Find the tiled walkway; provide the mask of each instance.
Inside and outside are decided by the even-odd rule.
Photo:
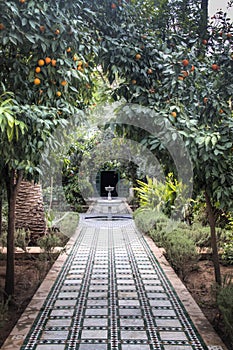
[[[118,200],[112,200],[110,209],[109,202],[102,200],[92,207],[87,215],[82,215],[79,227],[79,233],[67,259],[59,273],[30,330],[20,346],[20,350],[69,350],[73,349],[82,350],[192,350],[223,349],[220,347],[206,346],[196,330],[176,293],[155,257],[146,241],[136,228],[125,203]],[[7,345],[4,349],[10,349]]]

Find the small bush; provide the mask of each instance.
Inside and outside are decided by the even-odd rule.
[[[192,270],[194,265],[198,262],[198,255],[194,241],[188,237],[184,230],[174,230],[166,235],[163,244],[164,249],[165,247],[166,254],[165,252],[166,257],[180,277],[180,278],[184,280],[188,273]]]
[[[15,233],[15,247],[21,248],[25,253],[27,249],[26,249],[30,240],[30,233],[29,231],[22,228],[23,229],[17,229]]]
[[[203,226],[199,223],[194,223],[190,228],[188,235],[188,237],[192,239],[195,243],[197,247],[201,248],[204,247],[209,247],[211,246],[210,235],[210,230],[209,226]]]
[[[134,217],[135,223],[137,227],[140,231],[144,233],[149,234],[151,230],[156,229],[160,229],[162,225],[166,226],[169,219],[166,216],[166,215],[156,210],[148,209],[137,209],[134,213]]]
[[[59,246],[61,245],[61,241],[59,237],[52,233],[49,233],[42,237],[38,240],[39,247],[44,251],[45,257],[49,259],[49,260],[53,260],[54,258],[53,254],[54,252],[55,247]]]
[[[231,278],[231,281],[226,285],[221,288],[220,289],[217,294],[217,304],[221,313],[225,327],[226,334],[229,336],[231,343],[232,347],[233,345],[233,283]]]
[[[233,265],[233,233],[231,232],[229,232],[226,236],[226,240],[222,247],[223,248],[223,252],[222,257],[223,262],[229,265]]]

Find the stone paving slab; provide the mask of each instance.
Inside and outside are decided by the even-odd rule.
[[[83,350],[218,350],[226,349],[215,334],[187,291],[151,240],[144,238],[135,226],[133,220],[87,220],[82,214],[77,235],[70,242],[70,251],[68,256],[61,255],[10,336],[3,346],[2,350],[12,349],[17,350],[68,350],[72,349]],[[90,210],[89,214],[98,212],[109,213],[109,204],[101,201]],[[119,207],[114,202],[114,209],[110,214],[129,213],[128,207],[119,200]],[[202,327],[208,332],[208,337],[200,336]],[[197,326],[193,325],[196,320]]]

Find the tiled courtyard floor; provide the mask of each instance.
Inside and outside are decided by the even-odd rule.
[[[119,200],[112,200],[110,209],[109,201],[99,200],[90,210],[88,214],[82,215],[76,236],[71,240],[69,253],[67,257],[61,256],[56,263],[1,350],[69,350],[73,349],[82,350],[213,350],[225,349],[221,342],[212,330],[210,326],[182,284],[177,278],[160,253],[150,240],[146,239],[137,231],[126,204]],[[188,313],[183,305],[187,306]],[[197,323],[195,327],[193,321]]]

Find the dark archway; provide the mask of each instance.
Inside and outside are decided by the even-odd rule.
[[[113,198],[118,196],[116,189],[116,186],[119,180],[119,173],[116,171],[101,171],[100,178],[100,196],[103,197],[107,197],[108,193],[105,189],[105,187],[109,186],[113,186],[114,188],[114,189],[111,194]]]

